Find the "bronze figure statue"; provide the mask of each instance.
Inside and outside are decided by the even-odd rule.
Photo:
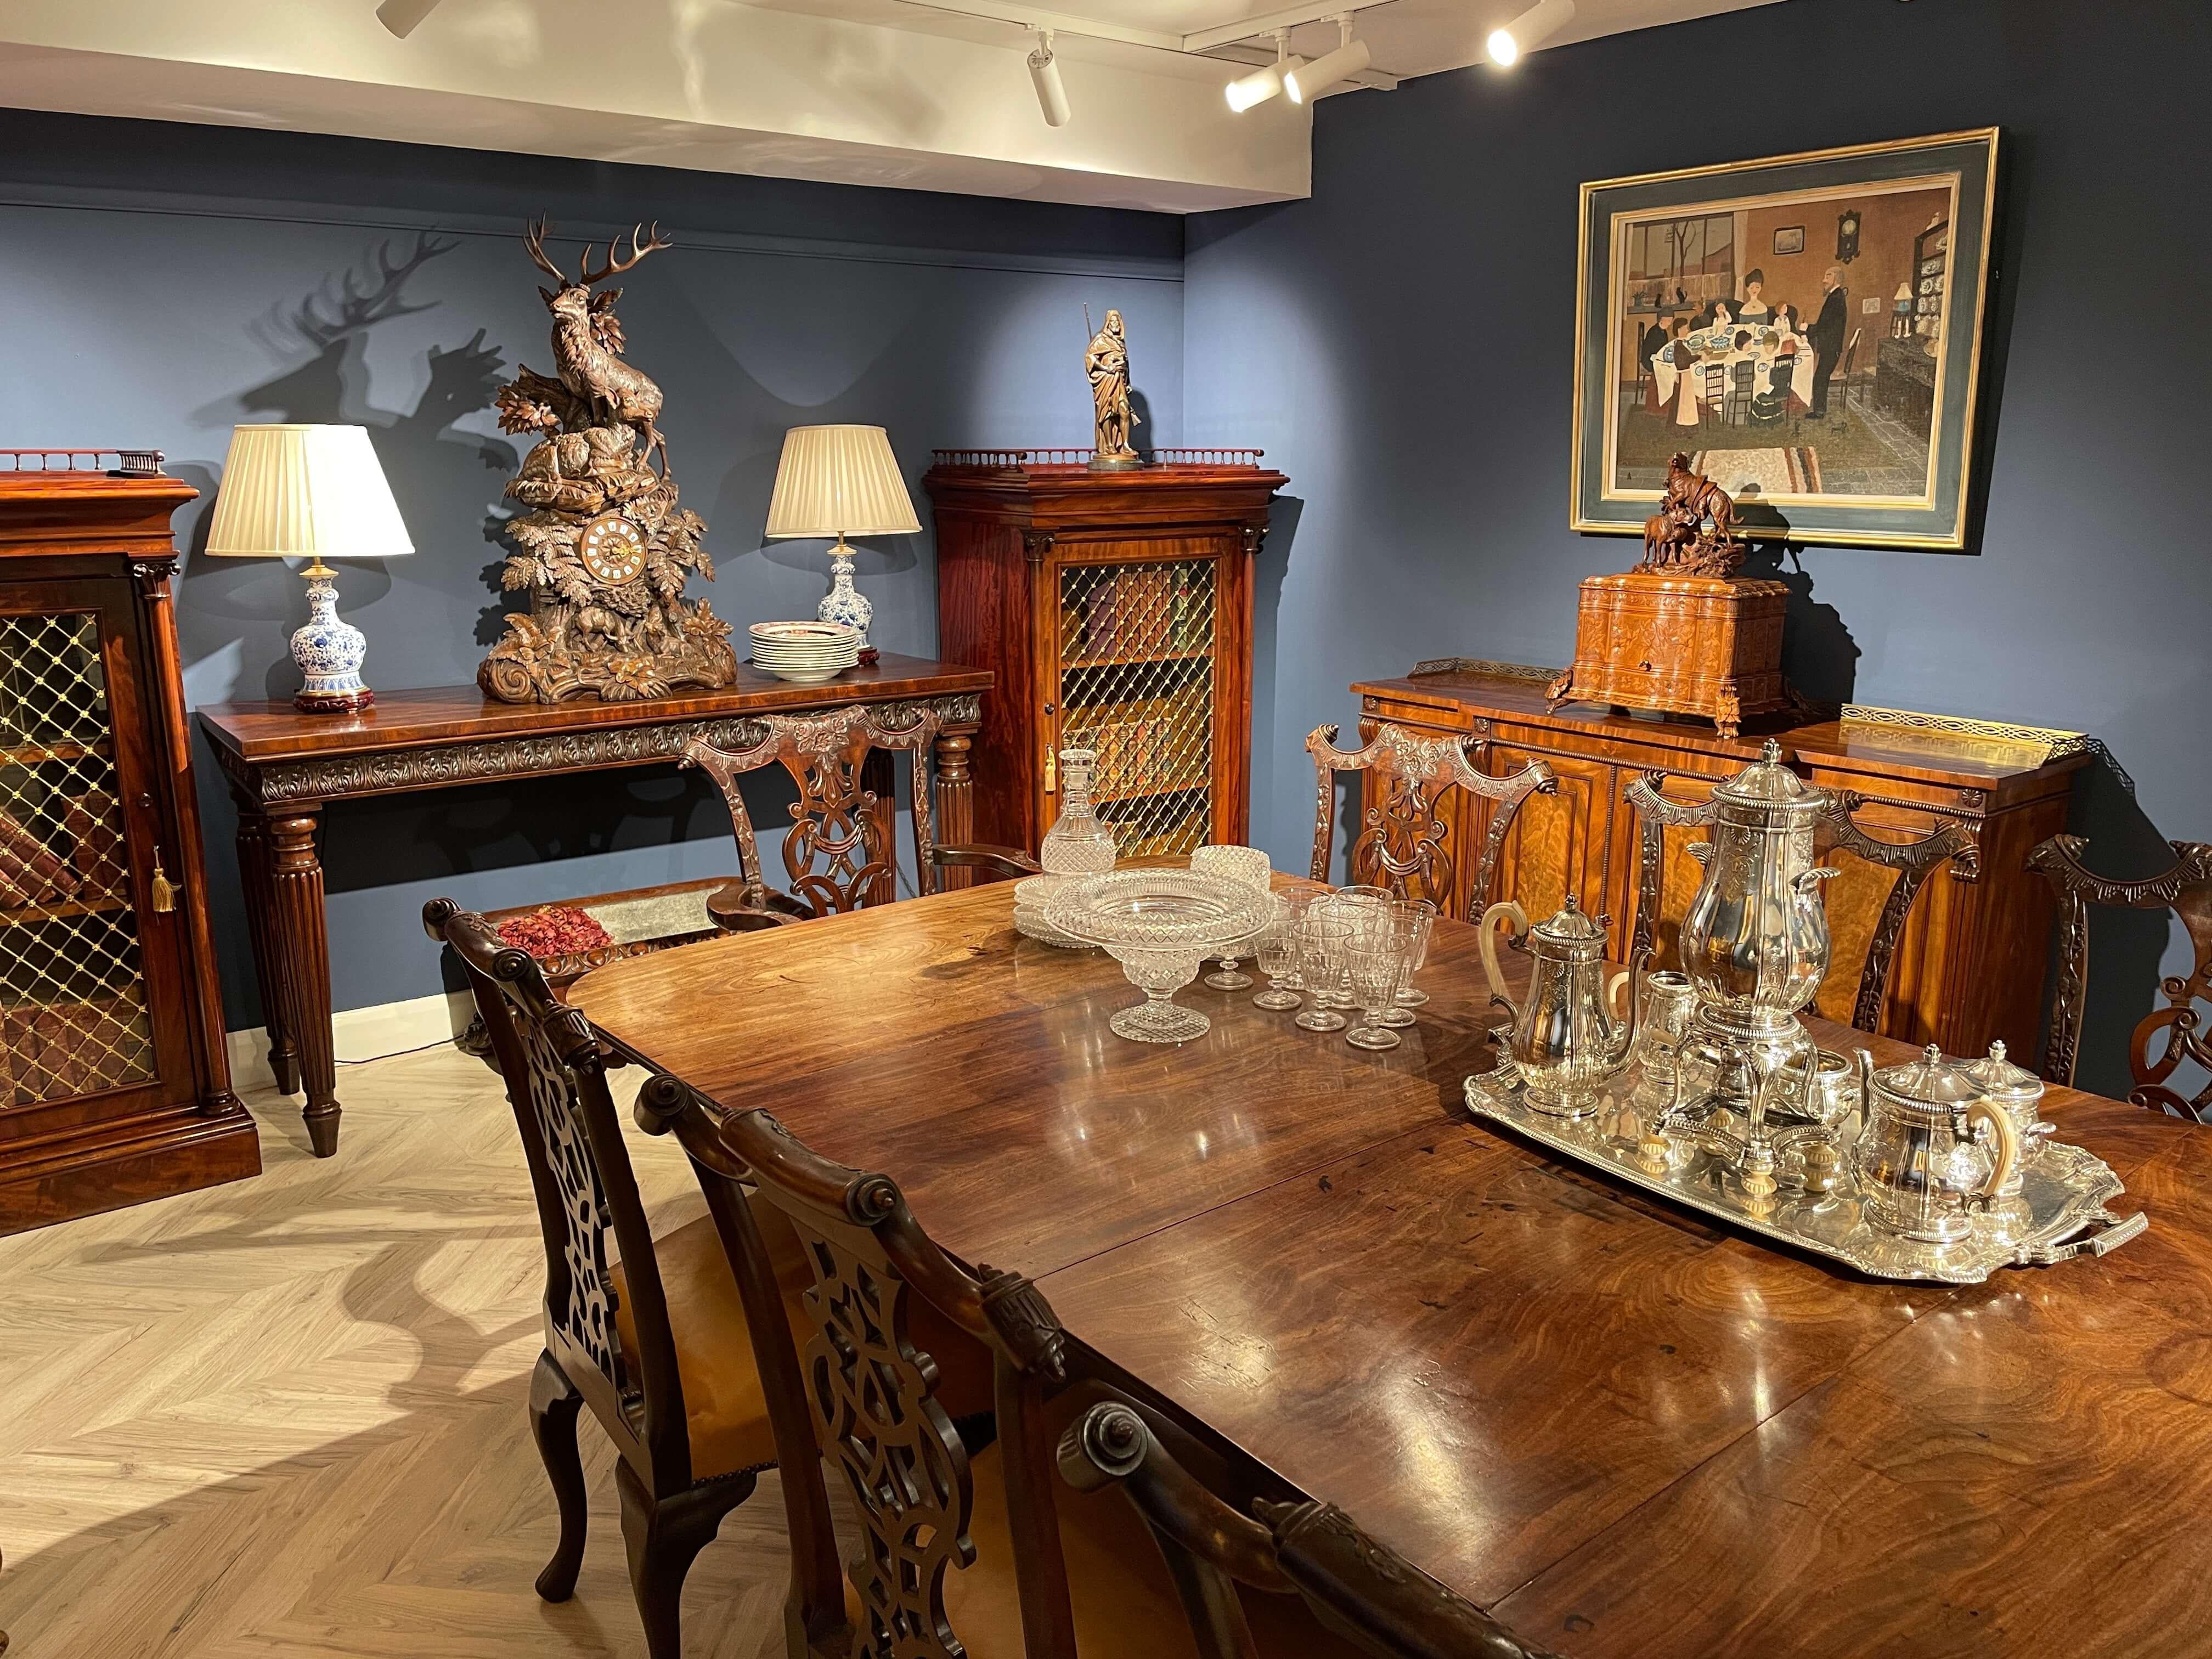
[[[678,687],[721,688],[737,678],[728,629],[707,603],[682,597],[693,570],[712,580],[713,566],[702,544],[707,525],[696,514],[680,508],[658,421],[664,398],[654,381],[622,360],[624,336],[612,308],[622,290],[592,289],[669,245],[654,228],[634,230],[626,258],[611,242],[605,264],[596,264],[587,246],[578,278],[570,280],[544,255],[543,221],[527,226],[524,243],[533,261],[562,286],[540,291],[555,319],[552,338],[557,379],[523,368],[497,397],[502,430],[541,434],[504,492],[529,510],[507,521],[504,531],[519,549],[507,558],[501,582],[509,591],[529,591],[531,610],[506,617],[507,632],[478,670],[486,694],[510,702],[554,702],[592,694],[611,702],[665,696]]]
[[[1091,467],[1101,470],[1121,470],[1141,465],[1141,459],[1131,441],[1133,427],[1140,422],[1131,405],[1128,354],[1122,317],[1118,309],[1107,310],[1103,325],[1089,342],[1085,362],[1094,401],[1095,446]]]
[[[1735,512],[1733,499],[1705,476],[1690,471],[1689,456],[1679,451],[1671,457],[1660,512],[1645,521],[1644,558],[1632,573],[1726,579],[1741,566],[1745,549],[1734,532]]]

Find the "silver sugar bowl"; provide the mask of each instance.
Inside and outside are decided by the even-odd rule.
[[[1830,965],[1830,939],[1820,884],[1839,872],[1814,864],[1814,830],[1830,800],[1784,765],[1779,744],[1769,739],[1758,761],[1712,790],[1711,839],[1687,848],[1705,872],[1681,927],[1682,964],[1697,993],[1699,1009],[1691,1045],[1714,1054],[1720,1065],[1713,1092],[1731,1104],[1747,1104],[1762,1077],[1808,1060],[1808,1042],[1797,1016],[1813,1000]]]
[[[2018,1164],[1997,1197],[2014,1198],[2022,1192],[2026,1170],[2035,1162],[2056,1126],[2040,1120],[2040,1109],[2046,1085],[2039,1077],[2009,1060],[2003,1041],[1993,1041],[1985,1057],[1961,1067],[1986,1099],[2002,1107],[2012,1121],[2019,1139]]]
[[[1917,1060],[1877,1070],[1868,1049],[1856,1049],[1866,1123],[1851,1152],[1866,1221],[1909,1239],[1945,1245],[1966,1238],[1974,1229],[1974,1211],[1999,1198],[2016,1171],[2021,1145],[2013,1118],[2003,1106],[1985,1097],[1965,1069],[1945,1058],[1937,1045],[1929,1044]],[[1989,1132],[1986,1144],[1973,1133],[1978,1125]]]

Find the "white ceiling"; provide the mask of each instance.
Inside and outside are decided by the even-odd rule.
[[[1193,55],[1132,41],[1131,34],[1175,40],[1288,10],[1284,0],[1054,0],[1040,13],[1023,0],[941,0],[987,16],[887,0],[447,0],[404,42],[376,25],[374,0],[5,0],[0,6],[0,105],[324,132],[438,144],[1182,212],[1301,197],[1310,191],[1310,112],[1280,99],[1233,116],[1218,93],[1231,63],[1272,58],[1265,36]],[[1356,14],[1381,83],[1476,63],[1486,35],[1532,0],[1388,0]],[[1776,0],[1579,0],[1575,21],[1545,47],[1766,3]],[[1043,125],[1023,64],[1030,20],[1053,21],[1075,118],[1059,131]],[[1337,44],[1337,26],[1324,20],[1296,29],[1291,49],[1312,58]],[[1086,21],[1120,40],[1083,36]]]

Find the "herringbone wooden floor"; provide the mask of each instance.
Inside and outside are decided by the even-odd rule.
[[[405,1656],[410,1659],[642,1656],[643,1644],[623,1567],[610,1449],[586,1414],[580,1428],[592,1492],[592,1534],[574,1600],[550,1607],[532,1589],[556,1534],[553,1504],[525,1420],[528,1373],[538,1352],[543,1258],[515,1127],[496,1079],[478,1061],[443,1048],[341,1069],[344,1144],[333,1160],[309,1157],[295,1103],[272,1093],[248,1098],[261,1123],[264,1173],[258,1179],[0,1241],[0,1627],[14,1638],[9,1659],[271,1659],[272,1656]],[[685,1655],[742,1659],[779,1653],[787,1565],[781,1497],[771,1475],[697,1560],[684,1595]],[[632,1152],[658,1234],[704,1212],[678,1146],[632,1133]]]

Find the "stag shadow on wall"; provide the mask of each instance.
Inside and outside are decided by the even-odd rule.
[[[1250,838],[1258,846],[1263,804],[1273,800],[1279,751],[1285,761],[1304,761],[1302,733],[1287,744],[1278,741],[1276,727],[1279,701],[1279,613],[1291,552],[1304,504],[1303,498],[1278,494],[1269,503],[1267,527],[1255,556],[1253,568],[1251,774],[1249,798],[1254,819]],[[1278,867],[1304,871],[1310,848],[1304,850],[1295,864],[1285,865],[1284,855],[1293,849],[1269,849]]]
[[[1788,589],[1782,667],[1790,684],[1813,703],[1835,708],[1850,701],[1854,693],[1857,662],[1863,653],[1836,607],[1813,600],[1814,581],[1796,547],[1786,549],[1779,543],[1756,544],[1748,551],[1740,574],[1744,577],[1781,581]]]
[[[483,327],[455,346],[428,348],[425,389],[410,411],[393,411],[374,405],[366,356],[370,331],[382,323],[434,308],[406,301],[406,284],[427,264],[460,246],[422,232],[410,252],[396,258],[388,241],[374,251],[372,268],[340,271],[294,306],[278,308],[262,331],[281,351],[309,354],[280,374],[202,413],[213,421],[353,424],[366,428],[419,552],[436,557],[439,525],[467,521],[516,459],[512,445],[455,429],[461,420],[492,406],[503,364],[502,348],[487,344]],[[288,699],[300,683],[284,642],[305,614],[299,591],[252,562],[209,559],[204,550],[212,514],[203,510],[192,531],[179,612],[185,659],[195,662],[238,641],[245,659],[266,662],[262,696]],[[342,611],[358,611],[390,592],[393,577],[379,562],[349,566],[340,584]]]

